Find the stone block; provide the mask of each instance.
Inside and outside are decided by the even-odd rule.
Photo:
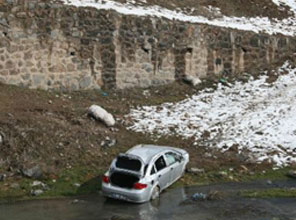
[[[12,75],[17,75],[21,72],[20,71],[19,69],[11,69],[10,71],[9,69],[9,74]]]
[[[8,60],[5,64],[5,68],[7,69],[11,69],[15,67],[15,64],[10,60]]]
[[[32,59],[33,55],[31,51],[24,53],[24,59],[27,60]]]
[[[32,84],[33,86],[37,86],[41,85],[41,83],[45,81],[45,76],[40,74],[35,74],[37,75],[33,75],[32,78]]]
[[[250,40],[250,46],[253,47],[259,47],[259,38],[255,37],[252,37]]]
[[[22,79],[27,81],[28,80],[31,78],[31,74],[27,73],[26,73],[22,75],[21,76]]]
[[[75,65],[71,63],[67,65],[67,70],[68,72],[72,72],[75,71]]]
[[[0,61],[4,62],[6,60],[4,55],[1,55],[0,57]]]
[[[92,77],[88,76],[86,76],[82,78],[79,83],[79,87],[82,89],[86,89],[89,88],[92,83]]]
[[[7,70],[0,70],[0,75],[5,76],[7,76],[9,73],[9,71]]]
[[[30,61],[26,61],[25,64],[26,62],[26,67],[33,67],[34,65],[34,63]]]

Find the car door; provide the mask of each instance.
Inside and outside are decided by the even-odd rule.
[[[170,182],[172,183],[181,176],[183,167],[179,157],[176,153],[172,152],[167,152],[165,155],[166,160],[168,165],[170,169]]]
[[[175,153],[171,152],[167,152],[166,154],[165,152],[165,158],[167,162],[170,172],[170,183],[173,183],[179,176],[179,170],[180,164],[177,159]]]
[[[163,155],[162,155],[157,159],[156,160],[154,164],[156,171],[156,177],[157,179],[161,190],[165,189],[170,183],[170,176],[169,167],[167,165]]]

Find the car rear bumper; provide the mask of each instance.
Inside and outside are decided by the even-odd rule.
[[[111,198],[116,199],[122,200],[135,203],[143,203],[149,201],[150,197],[150,188],[148,187],[144,189],[140,190],[132,189],[128,189],[115,186],[109,183],[102,183],[102,190],[103,196]]]

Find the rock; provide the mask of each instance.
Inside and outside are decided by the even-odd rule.
[[[227,172],[225,171],[221,171],[218,173],[218,177],[224,177],[228,176]]]
[[[111,139],[110,137],[106,137],[106,139],[105,140],[101,142],[101,147],[106,148],[107,148],[115,146],[115,145],[117,142],[117,140],[115,139]]]
[[[188,173],[197,174],[195,175],[200,174],[206,173],[204,172],[206,171],[202,168],[203,169],[193,167],[191,169],[190,167],[187,171]]]
[[[43,174],[41,169],[39,165],[37,165],[33,167],[28,169],[22,169],[21,171],[24,176],[30,178],[37,179],[41,178]]]
[[[112,127],[111,129],[110,127],[110,131],[115,132],[119,132],[119,129],[117,128]]]
[[[10,188],[15,189],[19,189],[20,187],[21,186],[17,183],[12,183],[10,186]]]
[[[85,203],[85,201],[83,200],[75,199],[71,201],[70,204],[76,204],[81,203]]]
[[[42,183],[44,182],[38,181],[34,181],[31,185],[32,187],[36,187],[41,186],[43,188],[47,188],[46,184]]]
[[[75,183],[72,185],[78,188],[82,185],[78,183]]]
[[[83,77],[79,83],[79,85],[81,89],[85,89],[89,88],[92,82],[92,77],[88,76],[84,77]]]
[[[292,178],[296,178],[296,170],[290,170],[287,175],[288,176]]]
[[[183,80],[188,83],[194,86],[196,86],[202,82],[198,77],[195,77],[190,75],[186,75]]]
[[[273,183],[271,180],[267,180],[267,184],[270,185],[274,184]]]
[[[248,170],[248,168],[246,166],[242,165],[240,167],[243,171],[247,172]]]
[[[4,135],[1,131],[0,133],[0,144],[1,146],[4,142]]]
[[[97,105],[92,105],[88,110],[88,114],[92,117],[103,122],[108,126],[110,127],[115,125],[115,120],[113,116],[104,109],[101,107]]]
[[[0,174],[0,182],[5,180],[7,176],[5,175],[7,174]]]
[[[150,91],[149,90],[145,90],[144,89],[143,94],[146,98],[151,96]]]
[[[32,190],[31,193],[32,196],[38,196],[44,193],[44,191],[40,189],[36,189],[38,190]]]
[[[79,200],[78,199],[74,199],[71,203],[71,204],[75,204],[79,203]]]

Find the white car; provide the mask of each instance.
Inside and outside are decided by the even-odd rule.
[[[141,203],[158,198],[161,191],[168,187],[177,180],[184,174],[186,166],[189,161],[189,155],[185,150],[173,147],[150,145],[137,145],[123,154],[119,154],[119,156],[113,160],[109,170],[105,174],[102,179],[102,190],[103,196],[137,203]]]

